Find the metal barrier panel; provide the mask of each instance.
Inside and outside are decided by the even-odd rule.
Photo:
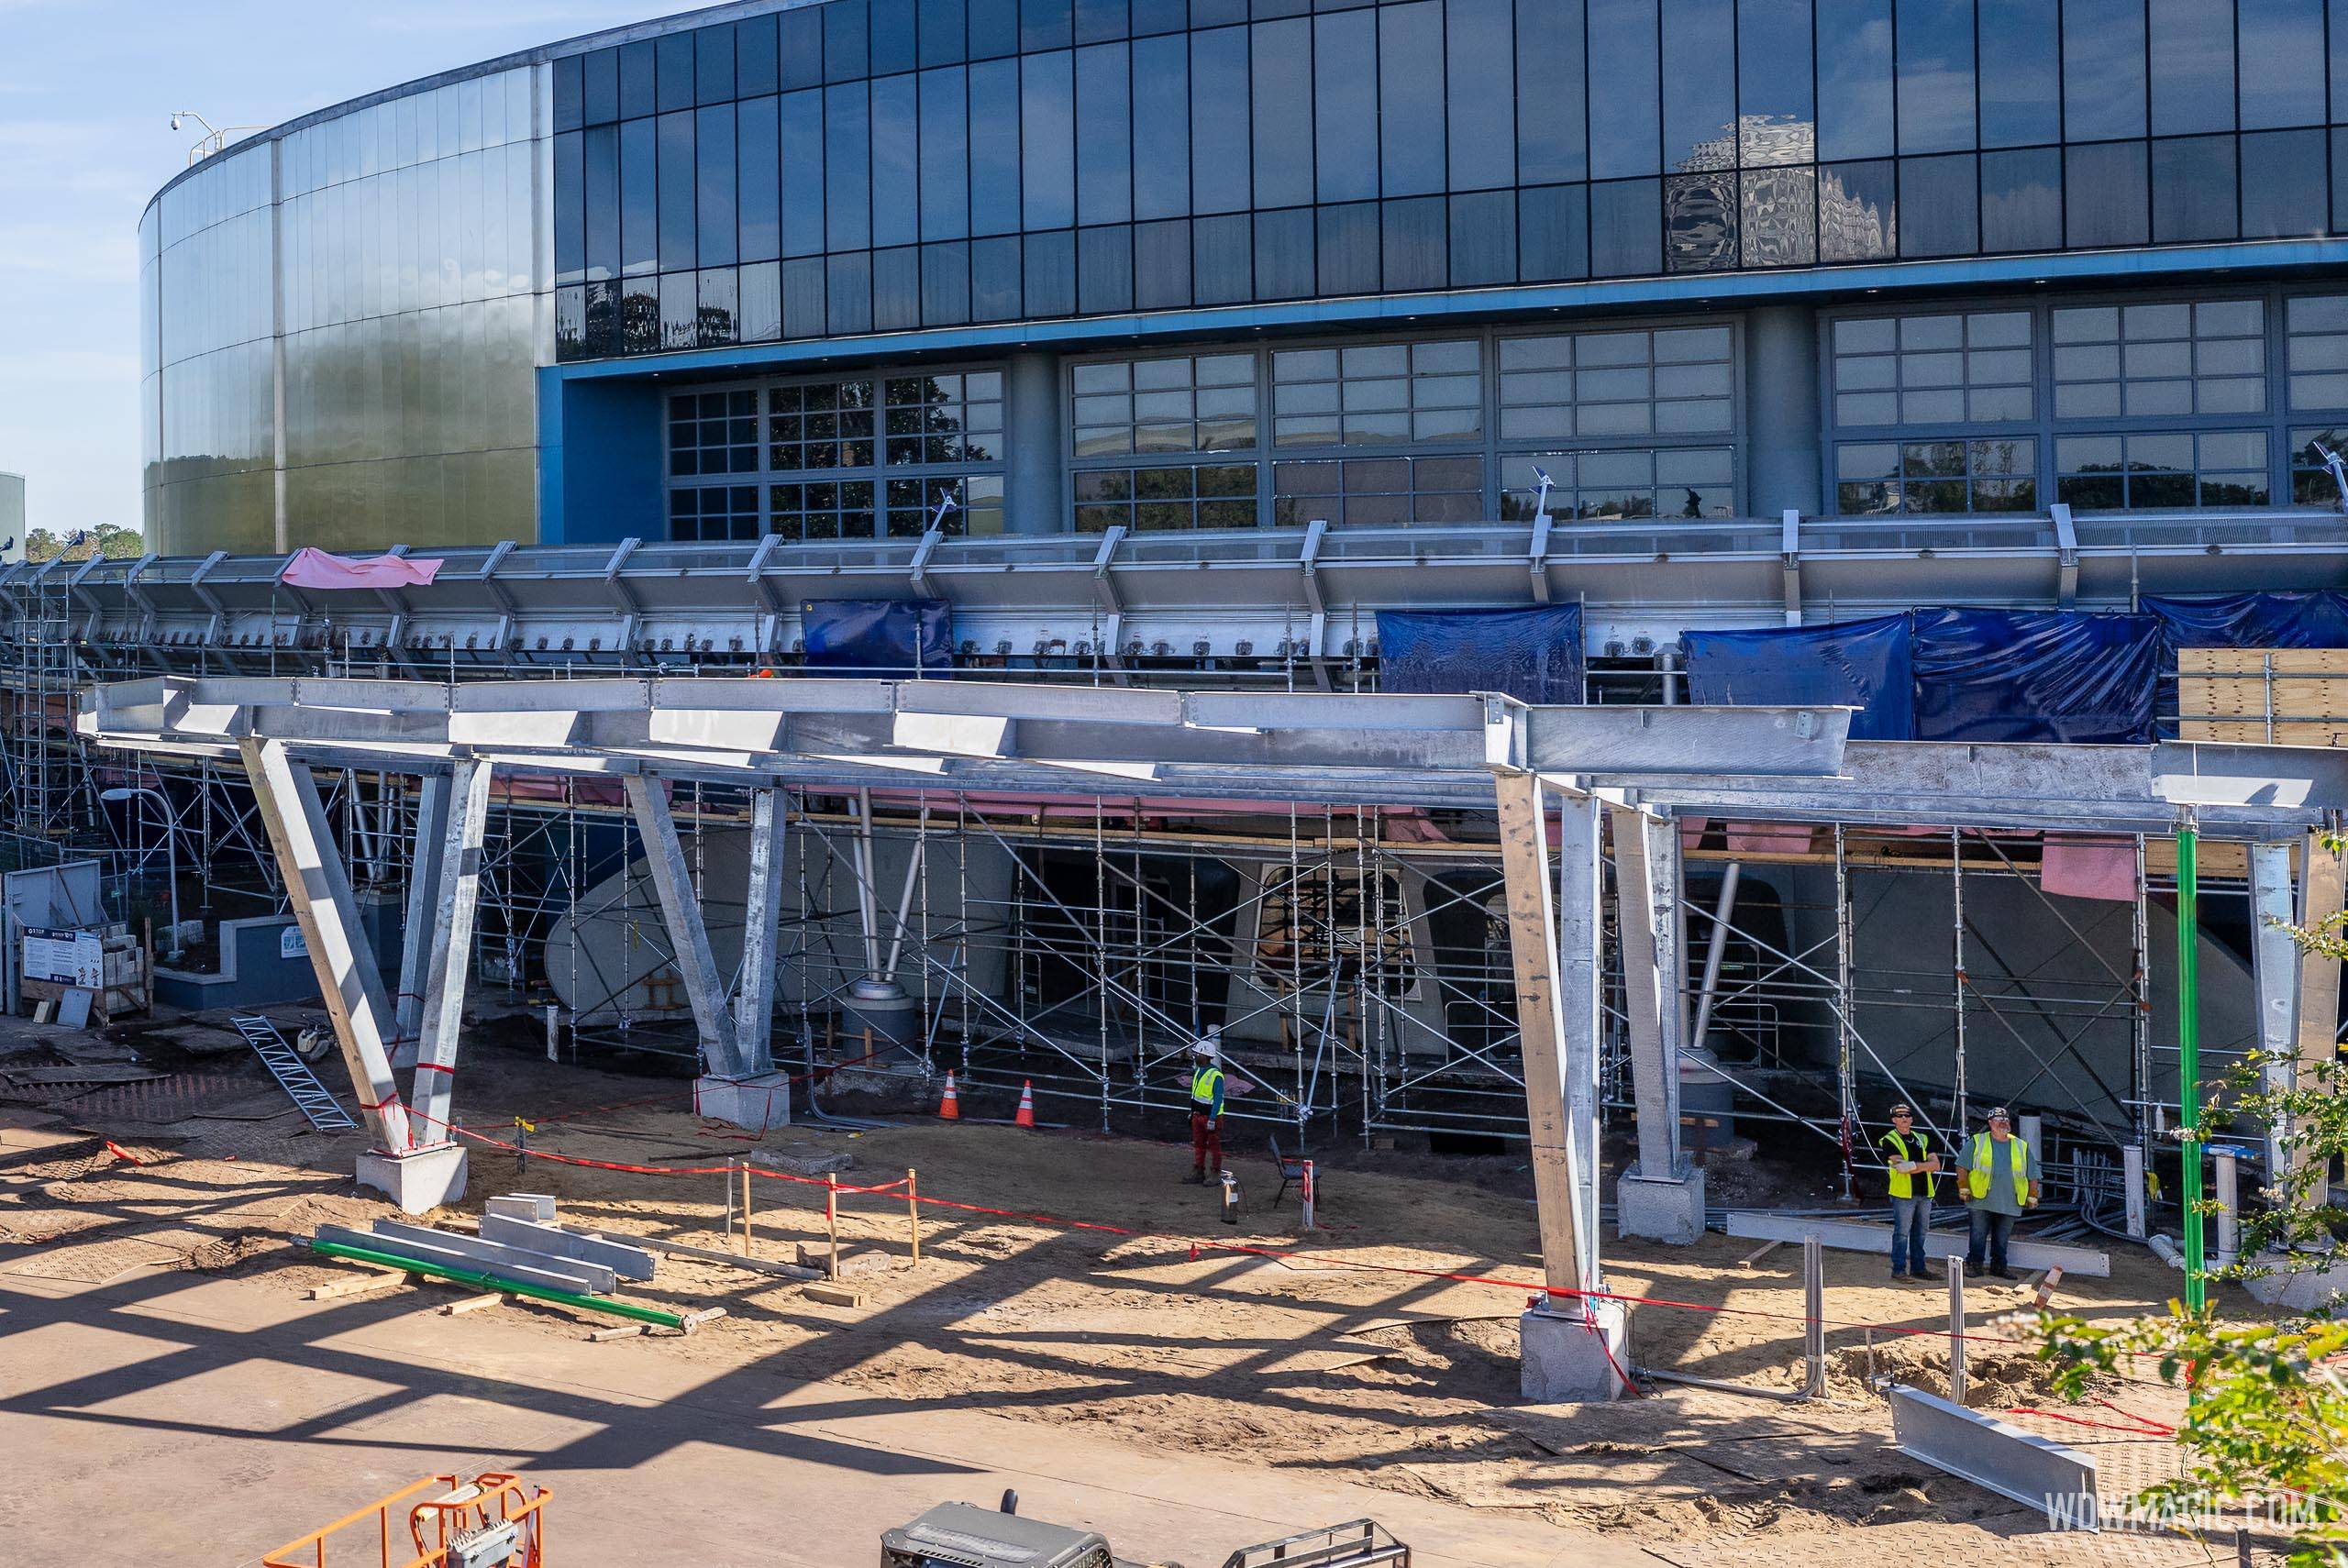
[[[1894,1386],[1890,1391],[1895,1441],[1899,1452],[2024,1505],[2046,1510],[2049,1528],[2094,1531],[2099,1528],[2099,1467],[2094,1456],[1906,1386]]]

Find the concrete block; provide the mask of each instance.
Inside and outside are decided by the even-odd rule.
[[[565,1259],[575,1260],[609,1268],[618,1278],[648,1281],[654,1277],[655,1257],[645,1249],[492,1212],[482,1219],[480,1234],[483,1240]]]
[[[1642,1238],[1677,1245],[1693,1245],[1704,1235],[1705,1185],[1703,1169],[1683,1158],[1677,1176],[1666,1178],[1650,1178],[1634,1166],[1621,1176],[1617,1189],[1618,1234],[1624,1238]]]
[[[869,1298],[863,1290],[844,1286],[826,1284],[811,1284],[805,1287],[803,1293],[807,1298],[821,1303],[844,1307],[857,1308],[864,1306]]]
[[[556,1223],[556,1199],[550,1195],[515,1193],[493,1197],[485,1201],[484,1213],[547,1224]]]
[[[462,1198],[467,1178],[467,1153],[461,1145],[447,1143],[395,1154],[370,1151],[358,1156],[356,1176],[359,1185],[386,1193],[404,1214],[419,1215]]]
[[[695,1114],[748,1130],[760,1132],[789,1124],[790,1088],[786,1074],[769,1073],[738,1078],[705,1077],[694,1080]]]
[[[2245,1289],[2257,1301],[2298,1312],[2312,1312],[2330,1304],[2335,1295],[2348,1293],[2348,1264],[2319,1269],[2303,1267],[2296,1272],[2290,1272],[2291,1257],[2269,1253],[2254,1261],[2271,1271],[2243,1282]]]
[[[1528,1309],[1520,1319],[1522,1354],[1521,1389],[1526,1400],[1542,1404],[1610,1401],[1625,1393],[1623,1379],[1629,1369],[1625,1304],[1612,1300],[1586,1302],[1563,1300],[1554,1308],[1545,1305]]]

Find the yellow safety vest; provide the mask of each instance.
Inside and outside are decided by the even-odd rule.
[[[1193,1074],[1192,1100],[1194,1110],[1212,1113],[1223,1076],[1218,1066],[1209,1066],[1199,1069]]]
[[[1915,1132],[1916,1149],[1912,1154],[1909,1152],[1905,1139],[1895,1130],[1885,1134],[1880,1142],[1894,1150],[1894,1164],[1923,1160],[1929,1152],[1929,1135],[1920,1131]],[[1914,1196],[1913,1174],[1891,1169],[1888,1174],[1888,1196],[1903,1199]],[[1936,1179],[1930,1172],[1924,1174],[1926,1198],[1935,1196]]]
[[[1967,1175],[1967,1195],[1973,1198],[1986,1198],[1991,1188],[1994,1141],[1988,1132],[1975,1134],[1970,1168]],[[2010,1163],[2017,1203],[2026,1207],[2028,1202],[2028,1152],[2026,1143],[2019,1137],[2009,1138]]]

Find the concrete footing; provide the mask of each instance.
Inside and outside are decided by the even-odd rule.
[[[447,1143],[394,1154],[371,1151],[359,1155],[355,1178],[360,1186],[387,1193],[404,1214],[420,1215],[462,1198],[467,1177],[467,1151],[460,1145]]]
[[[1621,1397],[1628,1367],[1626,1309],[1623,1303],[1613,1301],[1567,1301],[1529,1308],[1520,1318],[1522,1353],[1521,1389],[1525,1399],[1537,1403],[1598,1402]]]
[[[2255,1260],[2271,1271],[2242,1282],[2251,1297],[2268,1306],[2278,1306],[2291,1311],[2310,1312],[2330,1304],[2335,1296],[2348,1294],[2348,1264],[2289,1272],[2294,1260],[2284,1254],[2265,1254]]]
[[[1705,1182],[1703,1170],[1683,1156],[1675,1176],[1651,1178],[1635,1166],[1623,1175],[1617,1187],[1618,1235],[1626,1238],[1641,1238],[1678,1245],[1693,1245],[1705,1232]]]
[[[694,1080],[695,1110],[697,1115],[756,1132],[784,1126],[790,1123],[790,1088],[788,1077],[777,1071],[738,1078],[706,1076]]]

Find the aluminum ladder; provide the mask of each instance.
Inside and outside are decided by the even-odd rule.
[[[261,1015],[232,1015],[231,1021],[315,1130],[323,1132],[355,1131],[358,1125],[278,1031],[272,1021]]]

